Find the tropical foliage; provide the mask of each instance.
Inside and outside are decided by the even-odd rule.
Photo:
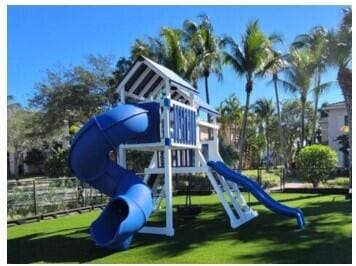
[[[247,24],[240,40],[236,40],[227,35],[217,35],[209,17],[203,13],[194,20],[185,20],[180,27],[161,27],[158,36],[137,37],[131,47],[130,54],[125,57],[120,57],[113,67],[112,57],[98,56],[88,56],[84,64],[66,68],[48,70],[43,80],[36,84],[36,92],[29,102],[29,108],[23,108],[8,95],[8,151],[14,154],[16,161],[24,150],[39,147],[45,142],[51,146],[58,141],[66,151],[65,142],[76,133],[86,120],[93,115],[116,105],[119,99],[116,87],[125,74],[139,56],[146,56],[171,69],[198,88],[201,80],[207,103],[210,103],[214,91],[209,85],[212,74],[222,81],[224,69],[231,69],[236,75],[236,79],[243,78],[245,82],[244,88],[236,88],[236,93],[230,95],[220,103],[218,109],[221,115],[218,119],[220,126],[220,149],[231,164],[240,168],[259,166],[263,163],[288,166],[287,162],[293,160],[303,146],[320,142],[316,135],[320,130],[319,119],[327,114],[319,106],[320,95],[327,92],[333,82],[324,78],[330,67],[337,68],[337,81],[343,93],[348,113],[349,133],[347,147],[351,147],[352,121],[351,105],[352,99],[352,70],[351,66],[352,28],[352,12],[350,7],[344,11],[340,26],[336,29],[326,29],[319,25],[296,37],[291,45],[282,52],[276,49],[283,47],[281,35],[265,33],[257,19]],[[256,79],[267,80],[266,89],[274,89],[274,99],[261,98],[251,104],[251,97]],[[148,159],[147,155],[139,153],[132,155],[136,162],[142,162]],[[280,99],[280,88],[285,89],[292,98],[283,101]],[[61,163],[63,153],[53,154],[52,159]],[[243,104],[237,96],[243,90],[246,97]],[[344,136],[341,141],[346,145]],[[348,152],[351,161],[352,152]]]
[[[239,144],[239,168],[242,168],[243,164],[243,156],[245,144],[245,139],[247,120],[250,104],[250,96],[253,89],[253,83],[255,79],[262,75],[265,70],[266,66],[269,62],[269,58],[271,57],[273,45],[282,39],[277,35],[266,36],[261,29],[258,20],[255,20],[247,25],[241,43],[241,48],[237,42],[230,37],[225,37],[223,43],[224,46],[228,46],[231,50],[223,52],[224,63],[230,65],[234,71],[239,76],[244,76],[246,79],[245,89],[246,93],[246,99],[240,139]]]

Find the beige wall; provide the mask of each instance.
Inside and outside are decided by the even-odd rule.
[[[329,111],[328,120],[328,145],[334,149],[337,153],[339,161],[339,166],[343,166],[343,153],[339,151],[340,146],[336,140],[336,138],[342,134],[344,133],[341,129],[344,125],[345,116],[347,115],[346,110],[347,109],[332,109]]]
[[[208,138],[209,135],[208,132],[208,128],[206,127],[199,126],[201,127],[199,127],[200,139],[201,141],[208,140],[209,136]]]
[[[322,144],[328,144],[328,117],[325,117],[321,119],[319,123],[321,128],[321,140]]]
[[[347,114],[346,109],[344,103],[337,103],[332,105],[331,105],[324,108],[328,113],[327,121],[322,120],[320,124],[322,128],[323,137],[322,138],[323,143],[327,142],[328,145],[337,152],[338,160],[338,165],[343,168],[344,164],[344,157],[343,153],[339,150],[340,146],[336,138],[344,133],[341,128],[345,125],[345,117]]]

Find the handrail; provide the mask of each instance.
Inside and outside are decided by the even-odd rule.
[[[216,124],[212,124],[201,120],[198,120],[198,125],[206,127],[215,129],[219,129],[220,127],[220,126]]]

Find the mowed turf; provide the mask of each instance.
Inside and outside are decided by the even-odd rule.
[[[203,205],[203,212],[194,220],[185,220],[175,215],[175,236],[170,238],[165,236],[136,234],[130,249],[126,251],[117,252],[97,247],[90,238],[89,229],[90,223],[99,215],[98,211],[82,214],[77,214],[60,218],[12,227],[8,227],[8,263],[37,263],[41,262],[52,263],[352,263],[352,230],[351,201],[345,201],[344,196],[336,195],[294,194],[285,194],[273,193],[272,196],[289,206],[302,208],[306,216],[307,226],[306,230],[298,230],[295,220],[272,213],[260,204],[251,195],[251,206],[259,212],[259,216],[248,223],[236,229],[232,229],[222,206],[215,195],[207,196],[193,196],[193,203]],[[184,203],[184,197],[174,197],[175,206]],[[162,218],[159,214],[152,218],[157,221]]]

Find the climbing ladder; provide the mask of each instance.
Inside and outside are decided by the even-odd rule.
[[[236,186],[225,180],[225,178],[214,171],[211,170],[207,165],[204,157],[200,150],[198,153],[198,157],[200,161],[206,168],[206,173],[208,178],[212,185],[230,220],[230,224],[232,228],[236,228],[254,218],[259,214],[248,206],[241,193],[237,185]]]
[[[159,210],[161,205],[161,203],[165,196],[164,185],[164,179],[162,175],[157,175],[157,176],[151,188],[153,197],[153,211],[155,212]]]

